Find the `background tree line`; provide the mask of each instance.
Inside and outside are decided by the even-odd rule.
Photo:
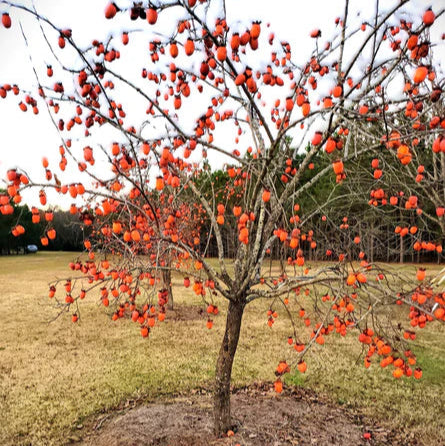
[[[344,165],[349,180],[336,184],[336,175],[329,167],[331,162],[325,152],[317,156],[312,169],[315,175],[323,173],[319,180],[311,184],[309,174],[303,176],[302,182],[308,181],[308,186],[298,201],[299,214],[305,217],[300,222],[303,233],[306,226],[312,229],[301,242],[300,247],[308,260],[328,260],[337,258],[339,248],[347,251],[351,259],[361,251],[366,252],[368,261],[402,262],[440,262],[443,258],[442,247],[445,236],[445,221],[442,212],[444,200],[442,196],[445,184],[445,154],[435,152],[423,141],[413,151],[413,162],[402,166],[396,152],[387,148],[383,142],[380,148],[366,150],[366,134],[380,134],[384,132],[377,123],[373,122],[338,140],[344,142],[345,155],[354,155]],[[230,211],[237,203],[237,194],[227,196],[229,177],[228,172],[220,170],[214,171],[209,170],[201,172],[200,183],[207,198],[214,197],[215,202],[222,201]],[[226,252],[232,257],[238,243],[236,225],[222,227],[222,234]],[[282,258],[285,246],[277,239],[271,248],[271,258]],[[304,156],[292,147],[287,155],[293,161],[288,167],[298,166]],[[216,240],[212,238],[207,248],[208,256],[215,256],[217,252]],[[276,187],[282,187],[285,176],[276,176]],[[210,220],[204,220],[205,231],[211,231]],[[433,172],[433,176],[422,175],[424,170]],[[287,217],[292,216],[292,210],[287,209]],[[312,232],[319,236],[316,240],[311,237]],[[355,243],[348,242],[352,234]],[[376,189],[376,176],[379,182]],[[416,204],[411,206],[410,201]]]
[[[14,213],[10,215],[2,215],[0,219],[0,254],[14,254],[26,252],[25,248],[29,245],[36,245],[39,250],[58,251],[78,251],[83,249],[83,233],[78,216],[70,214],[70,212],[59,209],[54,209],[52,224],[57,233],[56,239],[51,241],[47,246],[43,246],[41,242],[41,237],[45,230],[47,223],[44,217],[44,211],[39,209],[40,223],[32,223],[32,213],[27,205],[14,205]],[[25,233],[19,237],[15,237],[10,230],[18,221],[25,229]]]

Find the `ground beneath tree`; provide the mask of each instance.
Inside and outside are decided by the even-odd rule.
[[[335,405],[311,391],[304,389],[285,390],[281,395],[276,395],[269,385],[255,385],[234,391],[232,398],[232,413],[235,433],[234,437],[216,438],[212,433],[211,395],[205,391],[192,395],[179,397],[172,400],[143,405],[103,415],[91,426],[90,433],[78,444],[85,446],[224,446],[240,444],[241,446],[328,445],[356,446],[361,445],[417,445],[418,443],[406,433],[387,430],[374,423],[370,424],[361,416],[350,409]],[[372,435],[370,441],[364,438],[365,431]]]

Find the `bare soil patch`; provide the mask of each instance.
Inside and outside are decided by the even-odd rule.
[[[284,391],[282,395],[276,395],[269,385],[255,385],[233,391],[232,399],[232,412],[235,437],[216,438],[212,433],[211,397],[209,393],[178,397],[174,399],[136,407],[114,415],[102,417],[80,444],[86,446],[224,446],[232,445],[253,446],[310,445],[326,446],[338,445],[347,446],[370,445],[417,445],[415,441],[401,432],[388,431],[375,423],[369,424],[361,416],[350,409],[336,405],[308,390],[298,388]],[[368,432],[372,435],[370,441],[363,437],[364,432]]]

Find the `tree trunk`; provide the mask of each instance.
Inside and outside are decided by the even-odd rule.
[[[214,399],[214,428],[215,434],[220,435],[227,432],[231,427],[230,396],[230,388],[232,367],[239,339],[241,325],[245,304],[243,301],[231,302],[228,308],[224,338],[221,345],[216,365]]]
[[[171,311],[172,309],[173,311],[174,307],[171,278],[171,269],[169,268],[164,268],[166,269],[162,269],[162,279],[164,288],[167,290],[168,294],[168,306]]]
[[[404,238],[400,236],[400,256],[399,263],[403,264],[404,262]]]
[[[437,253],[437,264],[440,264],[441,260],[441,255],[442,255],[438,250]],[[440,240],[440,245],[443,246],[444,246],[445,240],[443,239]]]

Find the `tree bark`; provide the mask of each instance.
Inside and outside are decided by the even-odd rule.
[[[168,307],[170,310],[174,310],[174,305],[172,288],[171,277],[171,270],[170,268],[166,268],[162,270],[162,279],[164,288],[167,290],[168,294]]]
[[[239,339],[241,325],[245,304],[243,300],[234,302],[230,301],[228,309],[225,332],[219,353],[216,365],[214,399],[214,428],[215,434],[220,435],[227,432],[231,427],[230,394],[230,388],[232,367]]]
[[[400,236],[400,256],[399,263],[403,264],[404,262],[404,241],[403,237]]]

